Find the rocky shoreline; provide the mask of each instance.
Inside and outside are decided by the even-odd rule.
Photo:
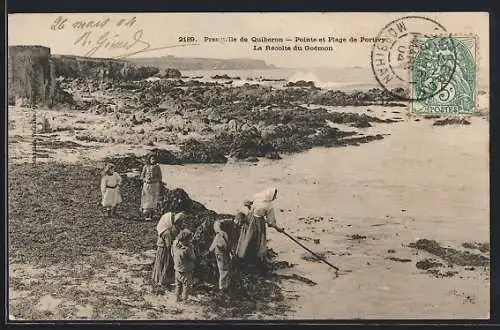
[[[289,87],[290,83],[279,88],[257,84],[246,84],[239,86],[194,80],[168,79],[121,82],[76,78],[59,78],[57,88],[62,96],[56,109],[69,111],[64,118],[57,114],[51,118],[41,114],[37,119],[37,133],[43,134],[66,131],[73,142],[142,145],[161,153],[160,160],[164,164],[207,163],[225,163],[229,157],[239,160],[257,161],[261,157],[280,159],[282,153],[294,153],[320,146],[327,147],[340,147],[360,144],[385,138],[380,134],[365,134],[360,130],[382,123],[386,124],[401,121],[393,119],[383,119],[373,116],[342,111],[341,106],[389,106],[400,107],[405,105],[382,89],[348,93],[312,88],[313,82],[298,82]],[[98,118],[103,125],[98,129],[94,121],[70,120],[71,113],[81,113]],[[164,144],[179,146],[180,151],[158,150]],[[340,107],[332,110],[327,107]]]

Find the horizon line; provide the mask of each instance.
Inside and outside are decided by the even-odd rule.
[[[301,67],[279,66],[275,64],[271,63],[264,59],[258,59],[247,57],[228,58],[212,57],[183,56],[169,55],[148,56],[140,57],[112,58],[114,57],[97,57],[73,54],[50,53],[51,56],[61,56],[76,57],[88,59],[99,60],[124,61],[129,61],[145,59],[155,59],[171,57],[171,58],[184,59],[218,60],[228,61],[235,60],[247,60],[262,61],[269,67],[262,70],[269,69],[296,69],[305,68],[310,69],[333,68],[338,69],[347,68],[351,68],[368,69],[371,67],[367,66],[356,65],[350,66],[324,66],[326,65],[311,67]],[[40,44],[16,44],[12,45],[8,45],[9,49],[12,47],[42,47],[47,48],[51,50],[52,48],[48,46]],[[227,70],[233,70],[232,68]]]

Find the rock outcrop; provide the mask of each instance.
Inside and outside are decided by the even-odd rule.
[[[53,69],[51,62],[51,55],[50,48],[42,46],[35,45],[33,46],[9,46],[8,53],[8,92],[10,103],[15,103],[16,98],[26,98],[31,105],[38,104],[51,105],[54,92],[55,84]]]
[[[54,55],[52,57],[54,64],[54,72],[57,77],[79,78],[103,80],[139,80],[154,76],[160,72],[159,68],[152,66],[138,66],[127,61],[107,58],[93,58],[77,56],[63,55]]]

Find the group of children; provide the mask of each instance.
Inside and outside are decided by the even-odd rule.
[[[162,183],[162,175],[160,167],[156,160],[156,156],[152,154],[147,157],[147,162],[143,167],[140,177],[142,182],[141,201],[141,210],[142,216],[145,221],[151,221],[160,203],[160,194]],[[122,182],[121,175],[115,171],[115,165],[111,163],[107,163],[102,174],[101,183],[102,205],[106,210],[108,217],[117,216],[116,210],[118,206],[122,201],[120,190],[120,186]]]
[[[231,254],[233,250],[236,258],[250,264],[255,261],[265,264],[266,248],[266,226],[272,227],[281,233],[284,229],[277,226],[275,216],[274,205],[277,195],[277,188],[269,188],[253,196],[252,200],[245,201],[243,209],[238,212],[234,222],[239,233],[232,233],[230,238],[219,220],[214,223],[215,236],[210,247],[202,257],[206,257],[210,253],[214,253],[219,273],[219,289],[224,292],[228,290],[230,285],[230,265],[232,258]],[[193,274],[196,258],[191,243],[193,235],[188,229],[180,230],[183,226],[179,222],[186,218],[184,213],[167,212],[161,216],[156,227],[158,236],[156,257],[152,276],[153,282],[162,286],[168,285],[174,278],[176,297],[178,301],[187,299],[192,285]],[[151,220],[154,210],[158,209],[161,180],[161,172],[154,155],[148,157],[149,163],[145,165],[141,177],[143,184],[141,199],[141,208],[147,220]],[[115,172],[114,164],[108,164],[105,168],[101,182],[102,204],[106,209],[109,216],[116,215],[117,206],[122,200],[120,192],[121,176]],[[233,240],[238,237],[237,243]]]
[[[156,284],[164,286],[170,284],[172,269],[175,283],[175,294],[177,301],[187,300],[193,283],[193,274],[195,266],[196,257],[191,242],[194,234],[188,229],[179,230],[180,222],[185,219],[185,214],[181,212],[176,214],[169,212],[161,217],[156,228],[158,233],[156,257],[153,269],[152,278]],[[215,236],[209,249],[204,256],[210,253],[214,253],[216,258],[219,272],[219,290],[226,291],[229,287],[229,264],[230,256],[228,238],[228,234],[222,230],[220,221],[214,223]]]

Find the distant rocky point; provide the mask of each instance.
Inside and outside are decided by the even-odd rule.
[[[52,55],[52,60],[56,77],[83,78],[105,79],[104,78],[127,80],[141,80],[155,75],[166,78],[181,78],[181,72],[175,69],[166,67],[162,69],[151,65],[138,65],[127,60],[120,60],[108,58],[96,58],[68,55]]]
[[[163,57],[132,58],[127,59],[131,62],[137,65],[150,65],[155,66],[161,69],[168,68],[174,68],[180,70],[227,70],[250,69],[270,69],[277,68],[273,65],[268,65],[264,60],[248,59],[226,59],[204,58],[183,58],[172,56],[165,56]]]

